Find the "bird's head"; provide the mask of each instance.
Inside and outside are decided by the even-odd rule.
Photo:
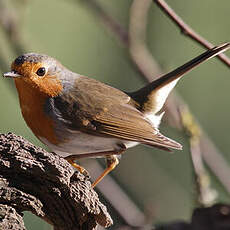
[[[11,66],[11,72],[5,73],[4,76],[7,77],[11,77],[15,79],[16,84],[21,82],[26,83],[29,87],[40,90],[40,92],[52,97],[59,95],[63,88],[63,83],[66,79],[66,75],[68,75],[68,70],[64,67],[55,59],[46,55],[39,54],[33,53],[27,53],[29,54],[24,54],[16,58],[13,62]]]

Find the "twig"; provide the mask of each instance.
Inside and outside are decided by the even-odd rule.
[[[200,128],[198,124],[192,116],[188,109],[185,107],[181,107],[180,111],[183,127],[189,138],[190,146],[191,158],[193,166],[195,177],[195,179],[197,190],[198,199],[196,201],[199,205],[200,206],[205,207],[209,207],[215,203],[216,201],[217,195],[217,191],[212,188],[211,185],[210,178],[206,170],[203,161],[200,139],[201,141],[201,132]]]
[[[97,194],[91,187],[90,179],[85,177],[81,174],[74,171],[72,167],[66,160],[33,145],[21,137],[10,133],[0,135],[0,205],[6,205],[9,212],[13,209],[16,211],[17,215],[21,215],[22,211],[30,211],[36,215],[54,226],[55,230],[95,229],[98,223],[106,228],[111,225],[112,221],[104,205],[100,202]],[[6,230],[7,228],[1,228],[3,225],[3,219],[10,213],[6,213],[0,219],[0,228]]]
[[[200,35],[194,31],[191,27],[184,22],[175,12],[164,0],[153,0],[166,15],[180,28],[182,33],[186,36],[190,37],[193,40],[197,42],[204,47],[208,49],[210,49],[214,47],[215,46]],[[229,67],[230,67],[230,58],[229,58],[224,54],[219,54],[217,57],[225,64]]]
[[[90,8],[97,16],[105,26],[105,28],[115,36],[117,37],[118,41],[122,42],[123,45],[128,46],[129,43],[128,34],[125,29],[126,28],[123,28],[121,24],[117,23],[117,21],[113,19],[113,17],[109,15],[103,7],[95,1],[93,0],[82,0],[81,2],[88,5]]]

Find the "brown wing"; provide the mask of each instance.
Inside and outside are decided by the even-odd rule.
[[[68,92],[68,94],[60,96],[56,104],[56,108],[63,108],[59,111],[67,111],[61,115],[67,122],[69,124],[69,128],[80,130],[95,135],[100,135],[122,139],[141,143],[165,149],[170,148],[181,149],[181,145],[159,133],[158,129],[153,127],[149,121],[145,119],[143,114],[131,105],[129,105],[130,97],[121,91],[104,84],[92,79],[84,77],[80,77],[76,82],[75,88]]]
[[[143,114],[129,105],[116,105],[105,113],[101,113],[95,117],[93,122],[97,128],[97,130],[99,133],[108,135],[127,140],[134,141],[149,145],[156,146],[160,146],[170,148],[181,149],[181,145],[174,141],[170,139],[165,137],[161,134],[159,132],[157,128],[154,128],[150,122],[144,118]]]

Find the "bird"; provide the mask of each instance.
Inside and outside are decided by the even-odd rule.
[[[164,112],[162,108],[169,94],[181,77],[199,64],[225,51],[230,48],[230,43],[226,43],[208,50],[185,64],[166,74],[134,92],[125,92],[86,76],[73,72],[66,68],[54,58],[47,55],[34,53],[29,53],[18,56],[11,64],[11,71],[3,74],[3,76],[13,78],[18,94],[21,111],[25,121],[36,137],[58,155],[64,158],[74,167],[83,174],[88,175],[87,170],[76,162],[80,159],[85,158],[91,158],[104,157],[106,161],[107,166],[101,175],[96,179],[92,185],[93,188],[110,172],[118,165],[120,157],[127,149],[136,145],[141,144],[169,151],[173,149],[182,150],[182,145],[160,133],[159,126]]]

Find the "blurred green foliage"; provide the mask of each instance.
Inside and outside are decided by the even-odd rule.
[[[101,25],[98,19],[87,7],[83,0],[48,0],[35,0],[25,1],[11,0],[9,4],[14,9],[19,21],[22,38],[28,52],[44,53],[55,57],[73,71],[93,77],[99,80],[126,91],[134,90],[144,85],[144,82],[135,71],[130,63],[127,50]],[[163,133],[184,145],[184,150],[173,154],[141,146],[136,147],[127,151],[116,170],[112,173],[119,184],[138,205],[143,210],[152,209],[155,221],[167,221],[175,219],[188,219],[194,206],[194,199],[195,193],[187,138],[181,133],[162,124]],[[228,152],[230,123],[229,118],[230,112],[229,107],[229,88],[230,82],[229,69],[218,60],[210,60],[183,78],[176,88],[186,101],[197,118],[214,142],[225,155],[226,160],[230,160]],[[166,71],[176,67],[200,53],[202,49],[194,42],[182,35],[174,25],[154,4],[149,15],[147,42],[153,55]],[[229,0],[202,0],[185,1],[181,0],[167,1],[180,16],[199,33],[215,44],[221,43],[230,40],[230,34],[228,17],[230,5]],[[33,135],[26,125],[21,115],[15,89],[11,80],[0,78],[0,102],[1,106],[0,121],[1,133],[10,131],[23,136],[37,145],[44,147]],[[128,29],[129,11],[132,0],[100,0],[111,15]],[[13,52],[3,31],[0,28],[0,37],[1,57],[5,57],[9,65],[16,56]],[[31,214],[25,214],[26,225],[28,229],[50,229],[50,227]],[[213,176],[213,185],[219,193],[219,200],[229,202],[229,196]]]

